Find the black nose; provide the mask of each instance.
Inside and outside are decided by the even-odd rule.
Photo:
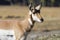
[[[42,23],[44,20],[43,18],[40,19]]]

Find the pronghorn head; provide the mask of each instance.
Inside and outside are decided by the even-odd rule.
[[[41,5],[42,4],[40,4],[36,6],[32,6],[32,2],[29,6],[29,11],[30,9],[29,14],[31,16],[32,16],[33,21],[42,22],[44,21],[40,13]]]

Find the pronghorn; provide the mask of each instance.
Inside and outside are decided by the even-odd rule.
[[[15,36],[16,39],[14,40],[26,40],[26,37],[29,32],[30,32],[33,27],[35,22],[37,21],[38,22],[43,22],[43,19],[41,15],[40,14],[41,5],[38,5],[34,7],[33,8],[31,3],[29,6],[29,13],[27,17],[28,18],[24,18],[26,19],[22,21],[18,20],[0,20],[0,29],[5,30],[12,30],[14,32]]]

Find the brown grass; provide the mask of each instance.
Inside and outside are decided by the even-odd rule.
[[[41,12],[42,17],[43,15],[44,21],[43,23],[39,23],[35,24],[34,30],[35,29],[36,30],[48,30],[46,29],[50,30],[53,30],[60,29],[60,6],[59,8],[57,7],[42,7]],[[22,6],[0,6],[0,16],[4,17],[1,19],[5,19],[5,17],[9,15],[16,16],[21,16],[22,19],[26,18],[24,17],[27,16],[29,8],[28,10],[28,7]]]

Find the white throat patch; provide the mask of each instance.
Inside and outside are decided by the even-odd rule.
[[[32,24],[32,22],[30,18],[28,20],[30,24],[31,26]]]

